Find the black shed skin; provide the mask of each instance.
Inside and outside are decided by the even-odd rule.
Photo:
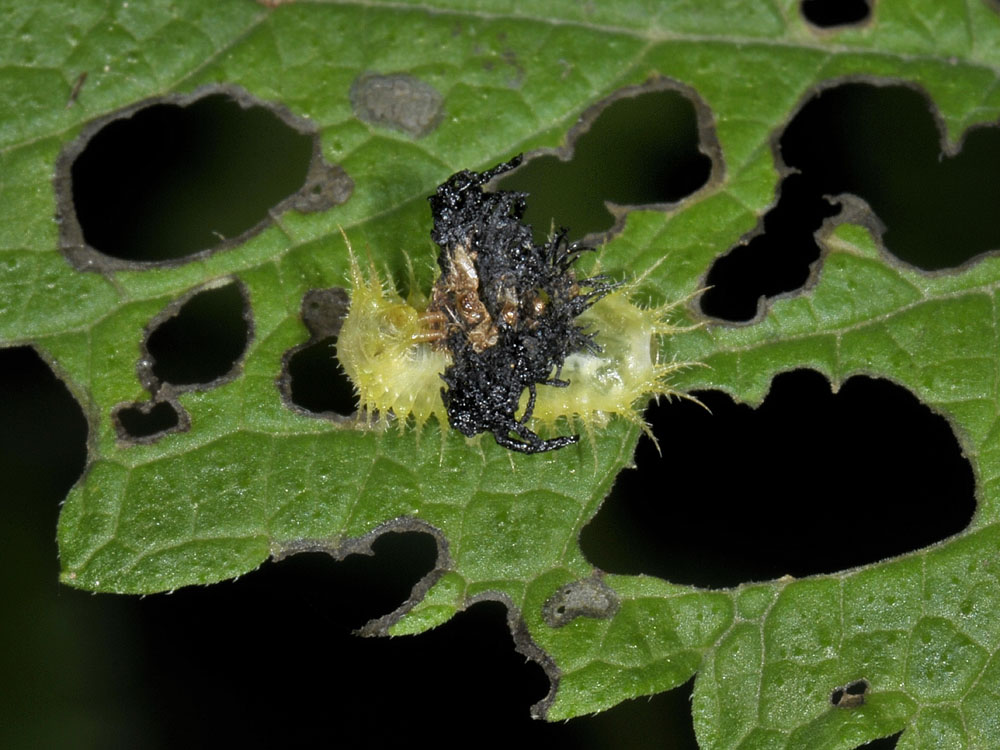
[[[570,268],[582,252],[593,248],[565,241],[566,229],[562,229],[543,245],[534,244],[531,227],[522,221],[527,193],[508,191],[484,192],[481,187],[497,176],[518,167],[522,160],[521,155],[482,173],[465,170],[454,174],[429,197],[434,223],[430,236],[441,249],[438,259],[443,280],[448,277],[456,248],[464,248],[472,257],[478,277],[478,294],[496,327],[496,344],[475,347],[467,329],[458,324],[449,326],[444,341],[454,360],[441,376],[447,386],[441,390],[451,426],[468,436],[490,431],[502,447],[529,454],[551,451],[579,441],[578,435],[542,439],[526,426],[532,415],[537,385],[564,387],[569,383],[559,377],[566,356],[580,350],[600,351],[590,334],[575,322],[576,317],[617,285],[600,276],[578,281]],[[531,397],[520,419],[515,416],[524,390],[528,389]],[[460,321],[454,307],[443,310],[450,320]]]

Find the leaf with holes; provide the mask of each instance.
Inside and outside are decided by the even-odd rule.
[[[438,563],[400,610],[371,624],[370,633],[419,634],[481,598],[501,599],[510,608],[518,647],[547,667],[553,689],[534,712],[553,720],[594,712],[695,679],[692,715],[703,748],[849,748],[900,732],[899,748],[999,747],[1000,599],[997,410],[997,292],[1000,274],[996,237],[967,231],[965,212],[991,208],[991,183],[975,184],[951,171],[960,161],[989,166],[999,113],[1000,19],[994,2],[882,0],[864,21],[824,30],[806,21],[797,3],[551,3],[544,15],[479,1],[411,4],[197,3],[0,5],[0,101],[8,114],[0,126],[0,341],[35,346],[79,400],[89,421],[88,468],[66,500],[58,527],[63,582],[92,591],[147,593],[240,576],[270,559],[309,549],[347,555],[386,530],[423,530],[438,540]],[[676,302],[673,334],[653,337],[656,361],[702,363],[671,375],[668,386],[685,392],[719,390],[758,406],[778,373],[811,367],[838,387],[856,374],[891,380],[948,420],[976,476],[976,512],[967,528],[939,543],[849,570],[707,590],[650,576],[602,573],[583,555],[578,539],[634,453],[643,427],[625,418],[540,425],[559,435],[582,427],[582,442],[538,455],[513,454],[490,439],[469,439],[432,416],[424,426],[367,424],[326,396],[306,397],[297,373],[308,351],[330,351],[348,302],[351,263],[341,228],[366,263],[418,313],[436,275],[427,196],[456,171],[488,169],[523,151],[531,164],[552,157],[569,178],[560,188],[537,184],[528,203],[607,201],[611,211],[592,227],[557,211],[528,218],[545,231],[553,214],[579,232],[592,228],[608,240],[578,271],[638,283],[634,296],[653,314]],[[878,93],[906,88],[931,102],[931,147],[910,142],[901,157],[914,172],[865,184],[836,169],[845,158],[807,159],[781,138],[818,102],[859,84]],[[774,297],[745,325],[709,317],[697,299],[717,258],[773,231],[762,217],[793,192],[787,177],[830,169],[813,190],[834,197],[818,236],[819,260],[795,282],[760,291]],[[610,188],[610,173],[622,165],[631,181],[651,164],[624,136],[595,166],[576,161],[606,114],[647,95],[694,132],[693,179],[647,196]],[[649,492],[665,504],[726,502],[712,495],[712,477],[727,472],[727,457],[706,445],[711,472],[695,498],[663,476]],[[955,246],[925,262],[904,247],[923,234]],[[281,149],[244,139],[243,118],[253,118]],[[140,193],[167,173],[178,179],[171,193]],[[864,509],[847,498],[835,509],[865,523]],[[154,140],[140,128],[150,118],[172,123]],[[191,351],[194,365],[170,367],[171,351]],[[626,319],[607,341],[628,340],[636,324]],[[896,154],[887,145],[864,153],[878,164]],[[118,151],[126,166],[116,172],[107,158],[92,157]],[[874,131],[896,122],[886,116],[856,130]],[[920,133],[908,123],[884,143]],[[172,323],[208,309],[180,333]],[[920,201],[898,197],[916,182]],[[767,513],[766,492],[750,500]],[[812,246],[811,230],[793,242]],[[326,357],[328,379],[341,377]],[[58,34],[43,19],[60,18]]]

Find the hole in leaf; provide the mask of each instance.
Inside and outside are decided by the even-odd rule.
[[[943,131],[936,109],[932,113],[927,96],[911,87],[847,83],[819,92],[800,109],[781,137],[780,150],[786,164],[807,174],[820,194],[852,193],[866,201],[886,227],[883,238],[887,250],[901,259],[926,270],[953,268],[978,254],[1000,248],[1000,225],[995,220],[994,181],[1000,169],[1000,131],[995,127],[975,127],[965,132],[959,152],[943,146]]]
[[[291,402],[305,410],[318,414],[331,413],[342,416],[350,416],[356,412],[358,404],[353,385],[340,366],[335,356],[336,337],[327,337],[299,349],[288,358],[287,370],[288,378],[288,391]]]
[[[315,125],[272,103],[262,102],[235,86],[213,86],[186,96],[173,95],[142,102],[94,122],[59,156],[56,181],[62,247],[77,268],[107,270],[180,261],[243,241],[269,224],[273,214],[292,208],[302,211],[321,210],[347,200],[354,184],[341,168],[323,162]]]
[[[87,423],[82,408],[66,387],[31,347],[0,348],[0,473],[4,478],[5,505],[19,498],[40,497],[63,498],[83,471],[86,460]],[[44,518],[46,539],[51,539],[53,518],[46,514]]]
[[[943,127],[925,95],[910,86],[845,83],[821,90],[804,103],[780,137],[779,148],[785,176],[779,190],[779,201],[764,218],[765,231],[756,230],[741,244],[716,261],[705,280],[714,287],[702,295],[701,308],[710,316],[740,322],[754,318],[758,299],[801,288],[819,251],[811,235],[834,213],[822,196],[855,195],[863,200],[884,227],[881,238],[887,252],[924,270],[951,269],[982,253],[1000,248],[1000,223],[994,221],[993,179],[1000,170],[1000,131],[995,127],[973,127],[965,133],[960,151],[942,144]]]
[[[658,207],[679,202],[705,185],[714,173],[721,174],[721,160],[708,109],[692,92],[660,79],[648,85],[622,89],[584,114],[579,125],[570,132],[566,149],[558,154],[530,155],[525,165],[497,182],[497,189],[526,191],[532,194],[524,217],[540,240],[548,236],[552,225],[568,227],[571,238],[610,231],[627,209],[637,207]]]
[[[865,704],[865,697],[870,687],[869,683],[865,679],[860,679],[841,687],[836,688],[831,695],[830,701],[836,707],[848,709],[860,707]]]
[[[332,564],[330,554],[311,552],[292,555],[280,561],[279,566],[291,566],[314,580],[315,587],[310,591],[303,587],[298,596],[309,601],[310,608],[328,609],[332,606],[336,607],[335,619],[338,625],[354,630],[375,619],[394,611],[408,599],[414,586],[435,567],[438,552],[436,540],[431,534],[416,532],[385,532],[371,543],[371,554],[350,554]],[[338,591],[338,601],[329,602],[331,587]]]
[[[305,178],[311,152],[311,137],[295,131],[262,107],[244,108],[230,98],[218,95],[203,98],[186,107],[162,103],[142,109],[130,118],[113,121],[95,135],[73,165],[73,198],[86,243],[109,255],[130,260],[160,260],[180,257],[216,245],[224,239],[240,235],[265,218],[270,207],[299,190]]]
[[[855,750],[894,750],[898,745],[898,741],[903,732],[900,732],[888,737],[876,739],[858,746]]]
[[[168,307],[152,325],[144,346],[149,356],[143,360],[149,367],[143,379],[152,383],[150,391],[156,393],[155,381],[176,385],[202,385],[215,382],[226,376],[232,377],[237,361],[244,355],[251,334],[250,311],[248,302],[241,284],[233,282],[221,287],[196,292],[181,303]],[[140,369],[146,369],[145,363]]]
[[[790,174],[781,182],[779,202],[763,217],[764,231],[715,261],[706,278],[707,289],[700,298],[701,310],[708,316],[734,321],[747,321],[757,316],[760,297],[770,297],[802,287],[809,277],[812,264],[819,258],[820,250],[813,235],[824,219],[838,213],[838,208],[809,187],[806,179],[801,174]]]
[[[345,288],[335,288],[311,290],[304,295],[300,312],[303,322],[311,335],[309,341],[286,352],[283,361],[282,374],[277,381],[284,402],[317,415],[344,417],[353,415],[357,409],[357,400],[353,385],[336,358],[336,340],[349,306],[349,298]]]
[[[659,455],[651,441],[641,440],[636,455],[638,470],[621,472],[610,498],[581,535],[582,549],[595,566],[612,573],[655,575],[675,583],[714,588],[735,586],[745,582],[828,573],[871,563],[928,546],[964,529],[975,511],[974,477],[947,421],[932,412],[905,389],[890,382],[860,376],[849,379],[834,396],[826,379],[814,371],[802,370],[777,376],[765,401],[758,409],[736,404],[720,391],[696,394],[712,412],[686,401],[662,402],[646,411],[663,453]]]
[[[802,14],[809,23],[822,28],[828,28],[862,23],[869,18],[871,11],[869,0],[803,0],[801,7]]]
[[[120,440],[138,442],[152,442],[171,432],[187,429],[188,425],[186,413],[183,420],[179,405],[169,401],[156,401],[121,406],[113,412],[112,417]]]

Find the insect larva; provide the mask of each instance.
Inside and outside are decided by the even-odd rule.
[[[483,184],[520,164],[519,156],[484,173],[461,171],[442,184],[430,199],[434,221],[432,237],[441,249],[438,261],[441,272],[427,301],[405,302],[390,282],[382,280],[372,264],[366,275],[351,252],[351,305],[338,339],[337,357],[355,386],[361,411],[369,424],[385,422],[391,412],[403,426],[411,416],[419,428],[432,416],[470,437],[489,431],[500,445],[522,453],[546,452],[577,442],[578,434],[542,438],[537,431],[558,432],[561,419],[592,433],[616,414],[645,427],[641,414],[650,396],[679,394],[669,385],[669,375],[685,364],[659,362],[660,338],[677,330],[668,319],[676,304],[650,308],[639,307],[630,300],[639,282],[621,285],[601,275],[577,280],[572,265],[588,247],[566,242],[564,229],[540,246],[533,242],[530,228],[522,222],[526,194],[506,191],[484,192]]]

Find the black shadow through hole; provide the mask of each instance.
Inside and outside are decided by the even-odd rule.
[[[6,505],[18,498],[43,497],[62,499],[83,471],[86,460],[87,425],[82,408],[41,357],[30,347],[0,348],[0,473],[5,479],[5,512],[16,513]],[[46,524],[46,539],[51,539],[53,518],[48,514],[41,514]]]
[[[186,106],[172,103],[152,104],[126,118],[112,120],[93,136],[71,166],[73,205],[86,243],[108,256],[131,261],[160,261],[178,259],[243,235],[266,219],[270,209],[302,188],[312,159],[314,135],[300,132],[264,106],[245,106],[224,93],[201,97]]]
[[[927,271],[953,268],[984,252],[1000,249],[1000,223],[996,222],[993,184],[1000,169],[1000,131],[995,127],[975,127],[966,132],[959,153],[943,151],[942,126],[931,113],[926,96],[910,86],[849,82],[826,88],[808,99],[781,135],[778,149],[785,166],[777,203],[764,218],[764,232],[757,230],[714,263],[705,281],[711,288],[700,299],[704,314],[729,321],[749,321],[757,311],[757,299],[799,289],[809,276],[810,266],[820,255],[812,235],[833,211],[821,196],[852,194],[865,201],[884,228],[880,238],[887,252],[907,263]]]
[[[133,439],[142,439],[160,435],[176,429],[180,426],[180,417],[174,404],[166,401],[162,401],[152,404],[140,404],[122,407],[115,412],[115,417],[125,437]]]
[[[234,282],[221,287],[197,292],[184,302],[176,314],[165,319],[149,333],[145,345],[151,360],[151,374],[161,382],[180,386],[211,383],[228,374],[245,352],[250,337],[249,308],[241,286]]]
[[[898,741],[902,734],[902,731],[891,736],[874,740],[858,746],[855,750],[894,750],[898,745]]]
[[[292,402],[301,408],[317,414],[332,413],[343,416],[355,414],[358,404],[353,384],[343,371],[335,357],[336,337],[327,337],[304,346],[289,357],[287,366],[289,395]]]
[[[352,554],[338,561],[325,552],[306,552],[289,556],[274,565],[276,569],[291,569],[297,579],[305,575],[314,586],[301,585],[294,591],[299,605],[312,611],[321,612],[324,619],[329,619],[336,627],[356,630],[371,620],[392,612],[408,599],[414,586],[435,567],[438,552],[436,541],[431,534],[417,532],[385,532],[371,543],[372,554]],[[330,590],[336,591],[335,602],[331,602]]]
[[[870,0],[803,0],[801,6],[803,16],[810,23],[821,28],[831,28],[859,24],[867,20],[871,14]]]
[[[865,200],[885,226],[883,238],[886,249],[900,259],[927,271],[955,267],[981,253],[1000,248],[1000,223],[996,222],[995,179],[1000,170],[1000,130],[996,127],[974,127],[964,133],[960,151],[952,155],[943,150],[943,128],[926,95],[909,86],[848,83],[819,92],[803,106],[782,135],[780,147],[784,163],[812,178],[816,192],[832,195],[849,192]]]
[[[920,403],[909,391],[890,382],[860,376],[849,379],[835,396],[823,375],[806,369],[778,375],[768,396],[757,410],[736,404],[725,394],[710,391],[696,394],[712,412],[686,401],[662,402],[646,412],[663,454],[648,440],[640,441],[636,457],[637,471],[622,471],[610,497],[581,535],[582,551],[598,567],[612,573],[654,575],[675,583],[710,588],[732,587],[745,582],[830,573],[871,563],[928,546],[966,528],[975,510],[973,474],[947,421]]]
[[[494,602],[479,603],[439,627],[415,637],[359,638],[349,632],[368,618],[398,606],[408,595],[410,587],[435,564],[435,544],[428,534],[387,534],[375,543],[374,558],[351,556],[338,563],[323,553],[298,554],[229,583],[181,589],[170,596],[154,595],[141,599],[141,619],[147,643],[143,661],[148,662],[163,710],[175,718],[168,723],[165,747],[191,746],[203,732],[206,704],[217,726],[225,726],[234,745],[246,747],[293,747],[329,744],[331,719],[337,723],[337,742],[348,747],[387,747],[412,743],[417,727],[426,727],[426,718],[443,708],[496,726],[494,736],[514,741],[534,733],[558,738],[565,729],[529,719],[528,706],[548,692],[548,681],[541,668],[514,651],[504,606]]]
[[[781,182],[779,202],[764,216],[764,231],[715,261],[706,278],[707,289],[700,297],[701,310],[708,316],[732,321],[749,321],[757,315],[761,297],[770,297],[802,287],[809,277],[812,264],[819,258],[820,250],[813,235],[824,219],[837,213],[839,209],[815,191],[801,174],[790,174]]]
[[[532,156],[525,165],[497,183],[497,189],[526,191],[531,194],[524,220],[532,226],[538,240],[547,237],[553,225],[569,227],[571,239],[612,230],[616,217],[607,209],[606,202],[624,207],[649,206],[676,203],[705,185],[712,172],[712,159],[699,149],[700,139],[697,113],[690,97],[673,88],[656,88],[646,91],[640,93],[613,96],[589,125],[572,142],[572,156],[567,162],[554,155]]]

